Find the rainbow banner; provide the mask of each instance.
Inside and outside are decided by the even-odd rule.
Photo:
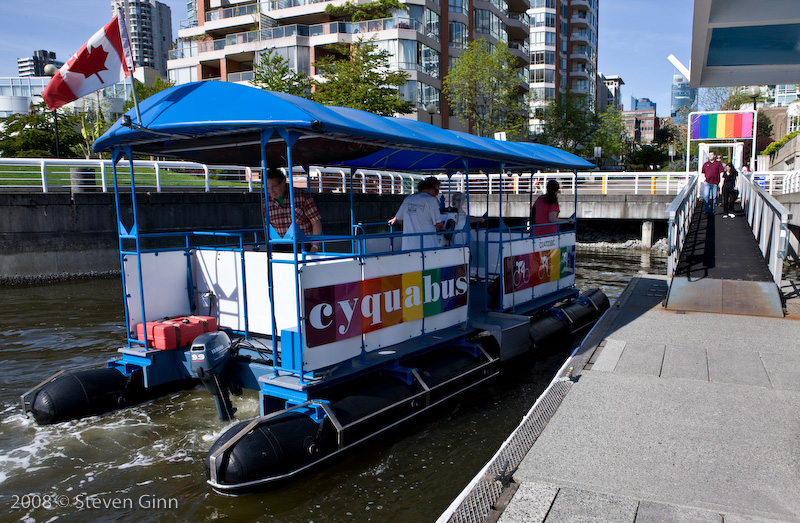
[[[753,137],[753,113],[716,113],[712,114],[700,114],[692,115],[691,120],[691,140],[697,140],[724,139],[749,139]]]

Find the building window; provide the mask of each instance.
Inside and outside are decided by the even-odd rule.
[[[459,48],[463,49],[467,47],[468,39],[468,30],[466,24],[458,22],[449,22],[449,47]]]
[[[441,40],[439,31],[440,23],[440,18],[439,14],[432,10],[427,9],[425,15],[425,35],[437,41]]]
[[[555,65],[555,52],[542,50],[531,53],[531,64],[533,65],[540,64]]]
[[[551,69],[532,69],[531,72],[531,83],[555,83],[555,70]]]
[[[541,13],[536,13],[530,16],[530,27],[549,27],[553,28],[556,27],[556,16],[554,13],[550,13],[540,12]]]
[[[453,12],[461,13],[468,16],[468,0],[448,0],[448,11]]]

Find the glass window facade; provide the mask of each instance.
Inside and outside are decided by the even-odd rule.
[[[459,22],[449,22],[449,47],[460,48],[466,48],[468,43],[468,30],[466,24]]]

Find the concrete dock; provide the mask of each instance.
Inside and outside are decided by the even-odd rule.
[[[773,318],[667,310],[660,306],[666,286],[666,277],[642,275],[633,282],[572,363],[576,381],[512,477],[518,488],[500,515],[499,522],[617,521],[622,522],[667,521],[800,521],[800,323],[797,316]]]
[[[517,464],[504,457],[514,452],[502,449],[495,460],[473,481],[471,493],[461,498],[461,508],[445,519],[452,521],[471,521],[480,510],[478,498],[486,498],[485,491],[501,487],[484,521],[546,523],[574,521],[643,522],[679,521],[686,522],[800,521],[800,322],[797,307],[790,304],[788,317],[776,318],[670,310],[661,306],[668,285],[666,276],[637,275],[610,311],[595,327],[568,364],[573,368],[572,380],[563,376],[553,384],[568,388],[552,399],[550,412],[535,413],[547,406],[536,405],[520,427],[531,418],[540,418],[535,432]],[[504,463],[511,472],[503,488],[495,473]],[[519,445],[512,436],[505,446]]]

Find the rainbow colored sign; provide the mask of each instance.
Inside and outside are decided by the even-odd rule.
[[[697,140],[751,138],[753,137],[753,113],[715,113],[711,114],[696,114],[691,116],[691,140]]]
[[[308,289],[304,290],[304,300],[306,343],[308,347],[314,347],[354,337],[398,324],[436,315],[467,305],[468,297],[468,265],[458,265],[439,268]]]
[[[526,289],[541,284],[555,281],[574,273],[575,257],[575,245],[571,246],[518,255],[509,256],[504,258],[504,294],[508,294]]]

